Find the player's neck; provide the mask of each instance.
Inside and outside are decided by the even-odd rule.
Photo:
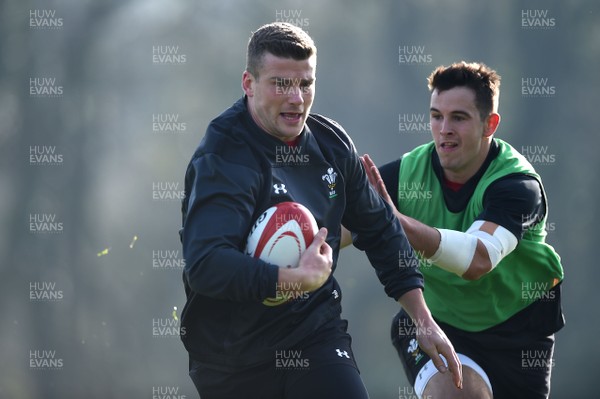
[[[451,171],[447,169],[443,169],[443,177],[446,184],[450,186],[456,185],[462,186],[470,179],[474,176],[478,169],[475,170],[475,172],[462,173],[458,173]]]

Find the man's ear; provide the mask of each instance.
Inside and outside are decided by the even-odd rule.
[[[501,119],[499,114],[497,113],[492,113],[487,117],[486,122],[486,124],[484,132],[484,137],[489,137],[495,133],[499,125]]]
[[[252,97],[254,94],[254,84],[256,80],[254,76],[249,72],[248,71],[244,71],[242,75],[242,83],[241,81],[242,88],[247,97]]]

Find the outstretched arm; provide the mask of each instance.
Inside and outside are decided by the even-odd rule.
[[[410,243],[414,249],[443,269],[454,273],[467,280],[474,280],[478,279],[493,269],[501,259],[513,251],[518,242],[517,237],[506,229],[495,223],[488,221],[476,221],[466,233],[452,230],[438,229],[424,224],[399,212],[389,194],[377,167],[367,154],[361,158],[370,182],[383,199],[391,205],[395,215],[400,221]]]

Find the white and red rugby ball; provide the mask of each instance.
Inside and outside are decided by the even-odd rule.
[[[306,249],[312,242],[315,235],[318,231],[318,225],[312,213],[303,205],[295,202],[283,202],[270,207],[257,218],[247,238],[245,253],[249,255],[280,267],[297,267],[301,256]]]

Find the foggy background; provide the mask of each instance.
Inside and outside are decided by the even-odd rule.
[[[589,397],[598,390],[594,362],[600,357],[597,282],[600,276],[595,254],[600,136],[597,129],[600,47],[599,3],[595,1],[456,1],[444,3],[432,0],[340,1],[301,2],[297,1],[57,0],[0,0],[0,398],[154,398],[169,392],[178,399],[198,397],[187,373],[187,355],[178,337],[171,334],[185,301],[181,277],[183,263],[177,231],[180,225],[180,204],[185,168],[209,121],[241,97],[240,79],[245,63],[245,49],[250,32],[266,22],[287,20],[307,30],[319,48],[314,110],[340,122],[353,138],[360,153],[368,153],[380,165],[429,140],[427,75],[437,66],[464,59],[485,62],[502,75],[499,136],[527,154],[543,179],[549,199],[548,241],[561,254],[566,277],[563,287],[563,305],[568,325],[557,335],[552,384],[552,398]],[[399,306],[386,296],[364,254],[353,248],[342,251],[336,275],[343,289],[343,316],[349,320],[355,354],[365,383],[372,399],[410,397],[410,389],[389,338],[390,319]]]

